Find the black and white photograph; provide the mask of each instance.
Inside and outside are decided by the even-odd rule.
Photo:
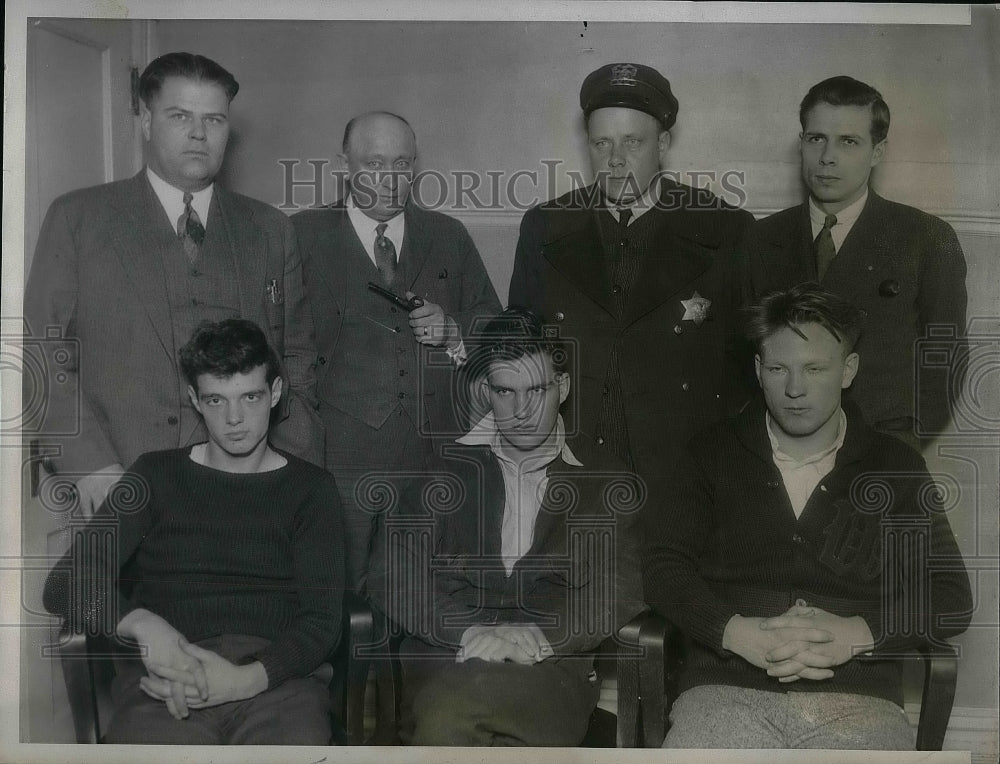
[[[995,762],[1000,754],[1000,158],[1000,6],[994,4],[575,2],[280,0],[275,3],[40,0],[5,6],[3,273],[0,317],[1,761],[334,761]]]

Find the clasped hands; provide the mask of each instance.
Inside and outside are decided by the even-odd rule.
[[[140,687],[150,697],[164,702],[170,714],[178,720],[189,716],[189,709],[205,708],[232,701],[253,697],[267,688],[267,673],[260,662],[237,666],[216,653],[190,643],[164,619],[147,610],[137,609],[126,615],[118,625],[118,633],[137,642],[142,650],[142,659],[148,674],[140,679]]]
[[[460,642],[461,646],[456,656],[456,662],[460,663],[476,658],[490,662],[512,662],[531,665],[554,655],[553,649],[539,627],[533,623],[520,624],[481,625],[469,627],[463,634]]]
[[[784,683],[805,679],[816,680],[828,679],[834,676],[833,667],[844,664],[856,655],[873,647],[873,637],[867,624],[861,616],[841,617],[799,600],[784,614],[770,618],[733,616],[727,624],[723,639],[723,648],[736,653],[755,666],[766,670],[767,674]]]

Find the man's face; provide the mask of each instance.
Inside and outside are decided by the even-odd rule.
[[[141,126],[147,146],[147,164],[156,174],[175,187],[184,191],[195,192],[208,186],[219,173],[229,135],[229,103],[224,89],[218,84],[180,77],[167,77],[148,108],[144,103],[141,108]]]
[[[664,164],[670,136],[669,132],[660,130],[660,123],[653,116],[637,110],[620,107],[609,107],[593,110],[588,119],[588,145],[592,169],[595,175],[595,181],[609,201],[624,204],[629,203],[645,192]]]
[[[262,365],[247,373],[237,373],[230,377],[219,377],[209,374],[202,374],[197,378],[198,390],[188,386],[188,392],[193,405],[203,417],[209,436],[208,450],[211,462],[215,464],[232,463],[246,457],[260,454],[266,447],[271,409],[280,401],[282,381],[278,376],[269,387],[266,380],[266,367]]]
[[[791,327],[784,327],[763,341],[760,354],[755,358],[756,371],[770,415],[784,433],[791,438],[806,439],[832,428],[835,433],[838,420],[833,420],[840,410],[842,390],[849,387],[857,371],[858,357],[856,353],[845,354],[843,345],[822,325],[815,323],[795,325],[806,338],[800,337]]]
[[[867,106],[836,106],[820,102],[807,113],[805,127],[800,136],[800,147],[803,178],[814,199],[825,212],[835,214],[861,197],[867,187],[872,168],[883,159],[886,141],[873,145],[871,137],[871,108]]]
[[[384,115],[373,115],[357,122],[352,131],[347,153],[339,155],[350,176],[352,196],[356,205],[370,218],[381,221],[387,221],[402,211],[410,192],[416,153],[414,136],[408,126],[397,119]]]
[[[497,361],[491,364],[486,382],[494,416],[505,448],[509,447],[518,452],[528,452],[543,444],[556,427],[560,406],[569,393],[569,375],[564,373],[555,373],[550,355],[541,351],[510,361]]]

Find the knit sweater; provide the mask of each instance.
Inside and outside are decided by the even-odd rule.
[[[144,454],[113,489],[87,529],[112,526],[117,543],[104,546],[85,542],[88,533],[77,533],[73,546],[45,583],[45,608],[92,633],[113,627],[131,610],[142,607],[160,616],[192,642],[225,633],[255,635],[272,641],[254,656],[266,669],[269,688],[313,671],[328,655],[339,640],[344,573],[343,535],[339,496],[333,478],[323,470],[285,453],[287,464],[277,470],[249,474],[225,472],[194,463],[187,448]],[[117,603],[117,612],[108,612],[109,603]]]
[[[644,585],[647,602],[673,622],[691,641],[679,682],[680,690],[711,683],[762,690],[844,692],[880,697],[901,704],[901,661],[890,659],[924,644],[940,643],[968,627],[973,606],[968,576],[950,527],[921,456],[898,441],[870,430],[854,405],[844,405],[848,421],[846,436],[833,468],[812,493],[797,519],[772,456],[761,401],[733,420],[713,426],[691,441],[686,457],[676,470],[666,503],[645,515]],[[841,617],[862,616],[876,641],[872,657],[858,656],[835,668],[832,679],[784,684],[721,646],[724,629],[731,616],[770,617],[784,613],[798,598]]]

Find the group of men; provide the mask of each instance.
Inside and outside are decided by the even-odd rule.
[[[417,206],[409,195],[418,152],[408,121],[385,111],[350,119],[338,157],[350,181],[344,200],[291,216],[216,185],[229,133],[229,106],[239,87],[230,72],[203,56],[171,52],[151,62],[139,80],[147,166],[132,179],[67,194],[54,202],[43,225],[25,293],[25,318],[39,336],[54,327],[74,341],[65,384],[48,389],[46,469],[73,478],[81,507],[119,523],[116,550],[73,547],[47,581],[46,606],[81,627],[105,622],[142,653],[118,672],[109,741],[325,744],[331,737],[326,665],[339,639],[340,598],[345,587],[362,593],[403,631],[403,740],[418,745],[577,745],[598,698],[591,652],[648,603],[682,630],[692,642],[666,745],[701,747],[912,747],[900,705],[899,652],[962,632],[973,609],[967,576],[946,518],[921,504],[931,477],[911,445],[948,423],[948,388],[916,383],[915,344],[941,325],[960,343],[965,317],[965,259],[949,225],[870,191],[870,171],[884,157],[890,113],[877,90],[845,76],[812,87],[801,106],[801,157],[808,202],[762,221],[663,175],[678,105],[668,81],[650,66],[610,63],[588,75],[579,94],[595,183],[528,210],[521,225],[506,311],[501,306],[475,246],[461,222]],[[932,556],[956,562],[937,572],[888,554],[883,529],[897,521],[926,523]],[[854,485],[868,476],[890,477],[894,500],[877,509],[859,505]],[[141,486],[141,510],[118,507],[117,481]],[[930,612],[908,609],[910,587],[930,585]],[[462,405],[479,393],[484,411]],[[119,576],[89,575],[112,565]]]

